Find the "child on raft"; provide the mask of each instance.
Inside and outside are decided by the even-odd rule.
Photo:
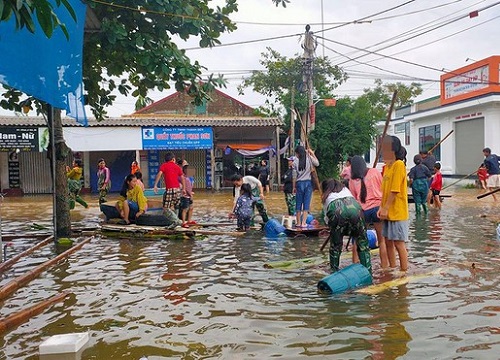
[[[362,208],[349,191],[339,180],[333,179],[328,179],[321,182],[323,210],[325,223],[329,226],[330,230],[329,240],[330,242],[329,257],[331,270],[335,272],[339,270],[340,260],[343,243],[343,237],[348,236],[354,238],[361,264],[367,268],[371,274],[372,269],[369,245],[366,233],[366,227]]]
[[[250,225],[253,213],[253,203],[260,199],[252,196],[252,192],[250,184],[241,184],[240,192],[240,196],[238,197],[233,213],[229,216],[232,218],[236,217],[237,221],[237,231],[247,231],[250,229]]]
[[[119,199],[115,205],[122,219],[118,224],[126,225],[130,224],[130,219],[134,220],[144,214],[147,209],[147,200],[141,188],[137,183],[137,179],[134,174],[129,174],[125,179],[122,186]]]

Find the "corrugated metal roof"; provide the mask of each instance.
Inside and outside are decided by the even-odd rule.
[[[132,116],[113,118],[109,118],[99,121],[92,119],[87,120],[90,127],[109,126],[116,126],[139,127],[143,126],[160,127],[166,127],[181,126],[190,127],[201,126],[224,127],[252,127],[275,126],[280,126],[285,125],[280,118],[274,117],[224,117],[182,116],[178,115],[166,116],[146,116]],[[14,116],[0,116],[0,126],[46,126],[45,118],[40,117]],[[78,127],[83,126],[71,118],[62,118],[63,126],[73,126]]]

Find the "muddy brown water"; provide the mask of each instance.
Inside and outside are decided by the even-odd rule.
[[[349,293],[333,297],[318,294],[316,284],[328,271],[327,263],[316,267],[285,270],[264,268],[265,262],[318,256],[323,238],[291,238],[267,239],[258,231],[236,238],[229,235],[209,236],[202,240],[167,241],[140,241],[132,239],[97,238],[2,302],[0,312],[2,318],[63,291],[72,292],[68,298],[0,336],[0,359],[38,359],[38,345],[52,335],[74,332],[89,332],[90,341],[81,359],[228,359],[275,358],[290,359],[313,358],[366,359],[500,359],[500,241],[496,241],[495,226],[491,219],[500,216],[500,205],[489,198],[475,200],[479,190],[454,189],[446,191],[454,196],[445,200],[441,212],[431,212],[426,218],[416,219],[411,205],[411,233],[408,247],[410,254],[410,273],[420,273],[443,267],[443,273],[396,287],[374,296]],[[7,249],[7,258],[15,255],[38,241],[21,235],[32,232],[31,224],[50,226],[52,217],[50,196],[5,198],[2,204],[2,233],[19,235]],[[230,192],[200,193],[195,198],[195,220],[214,221],[226,216],[232,204]],[[1,286],[55,255],[57,250],[51,244],[25,258],[1,275]],[[93,227],[103,221],[94,197],[87,197],[91,209],[79,207],[71,213],[76,227]],[[285,204],[281,193],[271,193],[266,200],[270,214],[284,214]],[[380,272],[378,257],[373,258],[375,282],[392,275]],[[314,210],[320,210],[317,192],[314,199]],[[343,260],[343,267],[351,262]]]

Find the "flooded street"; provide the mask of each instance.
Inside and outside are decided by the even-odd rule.
[[[477,201],[479,190],[456,188],[445,192],[454,196],[445,199],[441,212],[431,211],[427,218],[415,219],[414,206],[410,203],[410,274],[418,274],[441,268],[441,273],[392,288],[373,296],[351,293],[333,297],[317,294],[317,282],[328,273],[328,264],[298,269],[270,269],[263,267],[266,262],[318,256],[324,238],[291,238],[267,239],[261,232],[253,231],[239,238],[228,235],[212,235],[199,240],[147,241],[98,237],[0,303],[1,319],[64,291],[72,293],[66,299],[0,337],[0,359],[38,359],[38,345],[51,335],[74,332],[89,332],[90,341],[81,359],[236,359],[302,358],[379,359],[497,359],[500,353],[500,242],[496,238],[494,218],[500,220],[500,203],[494,203],[491,196]],[[23,198],[4,198],[2,205],[2,235],[28,233],[33,223],[50,226],[52,219],[52,199],[49,195]],[[196,192],[194,220],[202,223],[226,218],[232,204],[231,192],[208,193]],[[49,245],[24,258],[1,276],[1,286],[56,255],[55,247]],[[91,208],[78,207],[71,213],[75,228],[94,227],[104,219],[99,213],[96,197],[86,196]],[[273,192],[265,199],[270,214],[280,219],[286,208],[282,193]],[[7,259],[39,241],[22,237],[13,241],[7,252]],[[375,255],[373,260],[375,281],[388,275],[379,271],[379,258]],[[319,195],[315,193],[313,210],[320,212]],[[351,259],[343,259],[342,267],[348,265]]]

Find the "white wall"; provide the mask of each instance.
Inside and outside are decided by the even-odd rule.
[[[142,135],[140,127],[85,127],[64,127],[64,137],[68,146],[74,151],[110,151],[133,150],[142,150]]]

